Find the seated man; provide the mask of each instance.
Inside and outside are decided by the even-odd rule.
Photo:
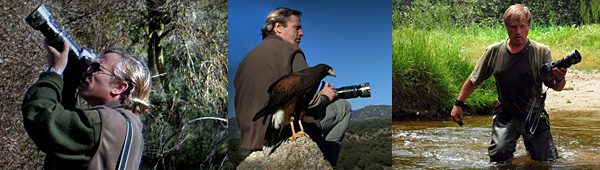
[[[271,116],[253,122],[252,119],[259,110],[265,105],[269,95],[267,91],[271,84],[284,75],[302,70],[308,67],[304,54],[298,46],[303,35],[300,19],[301,12],[287,8],[277,8],[270,12],[261,31],[263,39],[262,43],[255,47],[243,60],[239,66],[234,80],[236,117],[241,134],[241,143],[243,148],[250,150],[261,150],[268,124],[262,122],[271,122]],[[343,138],[349,123],[351,108],[350,103],[343,99],[338,99],[334,87],[327,82],[322,90],[314,96],[309,105],[309,109],[313,113],[307,113],[303,120],[304,128],[309,136],[321,147],[325,157],[332,165],[336,166]],[[319,132],[315,135],[310,134],[310,124],[315,124]],[[290,131],[281,127],[280,131],[284,133]]]

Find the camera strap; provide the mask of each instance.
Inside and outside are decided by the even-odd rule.
[[[526,119],[526,125],[528,125],[530,134],[532,135],[535,133],[535,129],[536,130],[540,120],[542,117],[543,110],[545,105],[546,93],[545,91],[539,98],[540,98],[539,106],[536,112],[534,114],[533,110],[536,103],[536,101],[538,97],[535,98],[533,103],[531,107],[530,108],[528,115]]]
[[[115,169],[120,170],[125,170],[128,162],[131,147],[132,139],[132,129],[133,129],[130,121],[128,117],[123,113],[119,111],[121,114],[125,119],[127,123],[127,131],[124,143],[122,148],[121,153],[117,162],[116,167]]]
[[[531,106],[530,107],[529,112],[526,119],[526,127],[529,127],[529,132],[532,136],[534,134],[536,130],[540,120],[542,117],[543,110],[545,106],[545,101],[549,87],[539,96],[540,99],[537,110],[535,113],[533,112],[538,96],[535,97],[533,102]],[[540,79],[540,83],[539,87],[542,88],[542,81],[541,81],[545,75],[545,72],[542,72]]]

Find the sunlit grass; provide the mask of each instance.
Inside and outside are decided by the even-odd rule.
[[[496,42],[502,41],[508,37],[503,24],[490,27],[468,27],[460,28],[449,26],[439,26],[434,29],[425,29],[402,27],[393,30],[393,86],[394,100],[401,104],[401,108],[409,108],[435,110],[446,112],[452,108],[452,102],[458,94],[462,85],[472,70],[476,62],[483,53],[486,47]],[[588,71],[600,69],[600,24],[578,26],[540,26],[532,25],[528,37],[533,40],[546,45],[550,48],[555,61],[565,56],[577,48],[583,58],[582,62],[570,68],[574,69]],[[467,104],[473,106],[475,111],[488,112],[491,107],[492,101],[497,97],[493,77],[478,87],[477,91],[467,100]]]

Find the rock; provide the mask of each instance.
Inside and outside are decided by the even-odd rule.
[[[266,148],[262,151],[257,151],[252,153],[242,162],[241,162],[237,168],[238,170],[255,169],[328,169],[333,169],[329,162],[325,160],[323,154],[316,144],[309,137],[305,136],[296,139],[293,141],[289,140],[283,141],[279,147],[275,149],[274,153],[269,154],[271,148]]]

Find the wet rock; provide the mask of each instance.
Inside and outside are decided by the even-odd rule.
[[[308,137],[300,137],[293,141],[287,140],[282,142],[280,146],[276,148],[273,153],[269,154],[271,148],[266,148],[262,151],[257,151],[252,153],[242,162],[241,162],[237,168],[238,170],[255,169],[333,169],[329,162],[324,159],[323,154],[315,143]]]

